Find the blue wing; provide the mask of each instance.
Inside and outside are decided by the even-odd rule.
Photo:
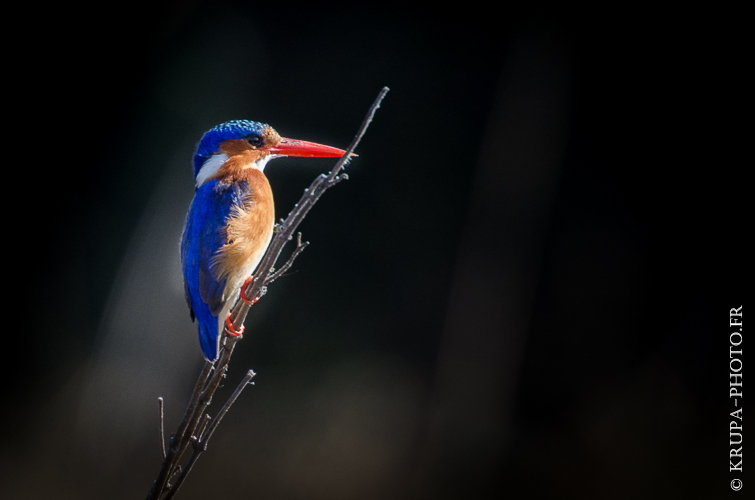
[[[197,318],[200,344],[206,358],[213,360],[217,358],[218,344],[218,316],[224,305],[223,293],[225,286],[225,280],[217,280],[211,266],[213,256],[226,242],[226,236],[223,229],[234,205],[239,204],[245,192],[243,185],[223,183],[216,179],[204,183],[196,192],[187,216],[180,248],[185,291],[192,319]]]

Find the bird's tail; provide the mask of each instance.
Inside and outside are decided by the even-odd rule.
[[[208,360],[213,361],[217,358],[218,348],[218,322],[216,317],[210,316],[206,322],[203,318],[198,321],[199,335],[200,346],[204,355]]]

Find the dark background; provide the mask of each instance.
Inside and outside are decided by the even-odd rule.
[[[57,7],[26,17],[5,62],[13,85],[6,104],[22,110],[6,150],[6,241],[14,257],[7,275],[14,306],[6,314],[6,377],[0,458],[2,498],[143,499],[160,467],[157,396],[166,399],[166,433],[174,430],[202,361],[184,300],[177,251],[183,220],[193,193],[190,159],[202,132],[225,120],[245,118],[269,123],[283,135],[346,148],[381,87],[391,89],[348,169],[350,180],[328,191],[300,228],[311,245],[249,315],[244,341],[237,346],[222,399],[251,367],[258,375],[229,413],[180,493],[180,498],[488,498],[718,498],[730,491],[728,465],[728,310],[745,301],[745,162],[736,156],[746,104],[738,91],[745,67],[736,50],[746,41],[737,13],[635,11],[496,12],[467,5],[413,11],[392,6],[360,11],[237,2],[147,3],[98,12]],[[284,217],[313,178],[333,165],[324,160],[280,159],[267,167],[279,217]]]

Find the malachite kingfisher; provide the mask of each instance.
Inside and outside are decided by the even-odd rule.
[[[268,124],[245,120],[234,120],[216,126],[203,134],[193,158],[195,185],[195,194],[186,218],[180,249],[186,299],[192,320],[197,320],[200,346],[205,357],[212,362],[217,358],[221,333],[225,327],[231,335],[240,335],[228,321],[231,308],[239,297],[251,303],[241,292],[260,262],[272,238],[275,218],[274,203],[271,187],[264,173],[265,165],[272,159],[287,156],[310,157],[341,157],[346,151],[325,145],[282,137]]]

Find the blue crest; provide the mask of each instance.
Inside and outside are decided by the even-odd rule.
[[[269,126],[263,123],[246,120],[232,120],[214,127],[205,133],[199,143],[195,154],[193,158],[195,178],[205,161],[213,154],[217,152],[221,143],[229,139],[241,139],[253,134],[262,135],[265,129]]]

